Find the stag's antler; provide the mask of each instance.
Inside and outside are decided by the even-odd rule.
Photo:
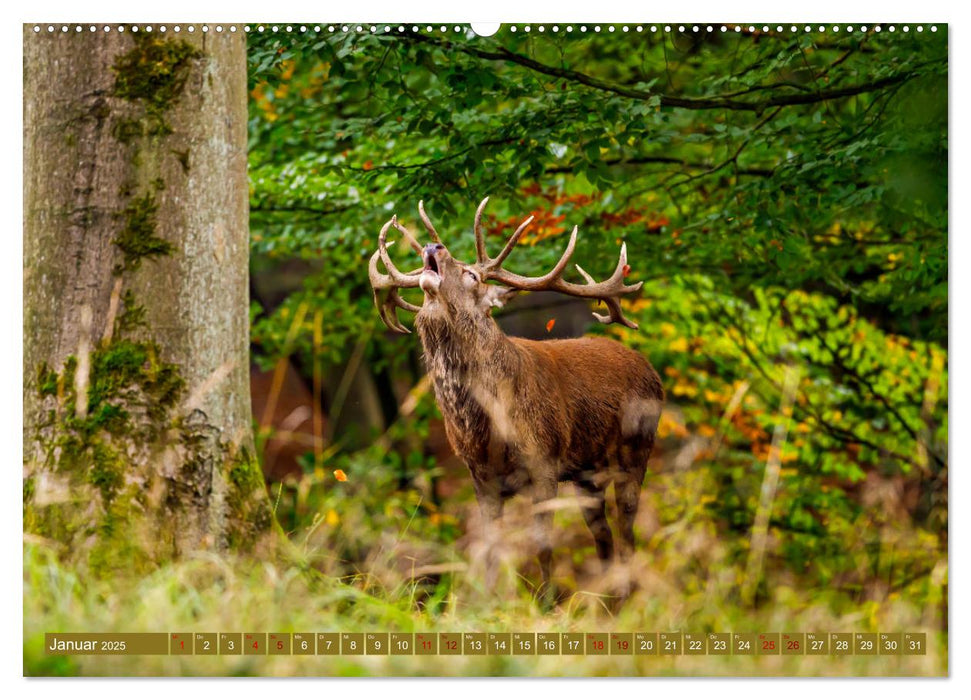
[[[419,213],[425,227],[429,233],[433,241],[440,244],[442,242],[437,232],[431,222],[424,209],[423,202],[420,200],[418,205]]]
[[[372,256],[369,263],[369,277],[374,293],[374,300],[382,320],[390,329],[403,333],[410,333],[408,329],[401,324],[397,317],[395,306],[415,313],[421,308],[399,297],[398,289],[419,287],[421,268],[407,273],[400,272],[390,259],[387,248],[395,242],[386,240],[388,230],[392,226],[402,233],[413,249],[420,254],[421,248],[414,236],[402,225],[397,222],[397,217],[393,216],[381,229],[378,240],[378,249]],[[387,270],[387,274],[379,272],[377,264],[379,257]],[[384,300],[381,299],[381,292],[385,292]]]
[[[477,261],[486,279],[496,280],[510,287],[527,291],[555,291],[577,297],[599,299],[607,305],[608,314],[593,313],[596,319],[604,323],[618,322],[630,328],[637,329],[637,324],[624,316],[620,304],[620,297],[637,291],[642,287],[643,281],[629,286],[624,283],[625,273],[629,270],[627,263],[626,243],[622,245],[618,262],[614,272],[609,278],[598,283],[578,265],[574,265],[585,280],[587,284],[575,284],[563,280],[562,276],[574,251],[578,234],[578,227],[574,227],[565,251],[551,271],[541,277],[527,277],[506,271],[501,266],[533,219],[532,215],[520,225],[508,240],[501,253],[495,259],[487,255],[481,224],[482,214],[488,201],[488,197],[481,202],[476,212],[474,226],[476,241]]]

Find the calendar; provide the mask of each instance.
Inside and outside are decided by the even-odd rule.
[[[891,656],[927,654],[927,632],[885,633],[647,633],[550,632],[532,633],[377,633],[127,633],[108,634],[50,633],[45,634],[45,653],[52,655],[192,655],[407,656],[462,655],[476,656],[597,655],[633,656],[680,656],[709,655],[770,656],[774,655]]]
[[[560,7],[489,23],[398,5],[384,17],[368,3],[295,9],[264,5],[246,21],[56,21],[38,16],[18,26],[24,61],[7,67],[24,92],[12,137],[23,142],[22,245],[3,257],[10,310],[22,299],[22,341],[9,333],[23,376],[22,447],[23,676],[447,676],[938,677],[950,674],[950,458],[951,328],[962,328],[963,249],[953,210],[964,205],[953,154],[954,40],[945,12],[914,4],[904,21],[825,21],[814,6],[786,8],[786,23],[725,2],[717,17],[661,17],[645,2],[614,11]],[[487,4],[468,14],[503,13]]]

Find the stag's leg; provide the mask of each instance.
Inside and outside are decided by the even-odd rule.
[[[535,507],[534,518],[534,536],[537,547],[542,580],[542,585],[536,596],[545,605],[551,605],[555,597],[555,593],[551,583],[552,567],[552,537],[553,511],[543,507],[544,503],[556,497],[557,491],[557,482],[555,478],[548,478],[534,482],[533,498]]]
[[[497,526],[498,521],[501,517],[503,512],[503,501],[499,495],[486,492],[477,492],[477,499],[483,521],[484,527],[488,528]]]
[[[503,500],[498,490],[484,483],[475,480],[474,484],[482,522],[481,529],[481,535],[485,551],[485,584],[488,590],[495,589],[497,583],[500,563],[497,549],[500,540],[499,533],[499,521],[503,512]]]
[[[624,445],[620,451],[621,472],[614,481],[615,499],[618,512],[620,545],[619,550],[621,562],[629,559],[634,549],[634,523],[638,510],[642,483],[647,467],[647,462],[650,452],[650,446],[634,448]]]
[[[579,495],[584,499],[585,503],[580,507],[587,525],[593,536],[598,557],[604,569],[608,567],[613,556],[614,545],[611,531],[606,516],[604,489],[589,482],[581,481],[576,484]]]

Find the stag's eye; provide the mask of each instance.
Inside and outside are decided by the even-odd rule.
[[[473,281],[477,283],[479,280],[478,276],[472,271],[468,269],[464,269],[464,274]]]

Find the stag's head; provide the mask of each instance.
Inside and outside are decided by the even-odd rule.
[[[397,317],[396,307],[415,312],[420,311],[424,317],[479,319],[487,318],[493,308],[500,307],[518,291],[556,291],[573,296],[597,299],[607,304],[608,314],[593,313],[598,320],[605,323],[618,322],[632,328],[638,326],[623,315],[619,300],[621,296],[639,290],[643,283],[624,285],[627,269],[626,243],[622,246],[616,270],[607,280],[598,283],[577,264],[576,269],[585,280],[584,284],[570,283],[562,277],[575,248],[578,231],[574,226],[566,250],[551,271],[541,277],[526,277],[503,270],[502,265],[534,218],[530,216],[521,224],[507,241],[502,251],[494,259],[487,254],[481,222],[488,197],[479,204],[475,217],[476,263],[465,263],[453,258],[429,219],[420,201],[419,206],[420,217],[431,239],[424,247],[419,244],[415,236],[394,217],[383,226],[379,235],[378,249],[370,259],[369,274],[377,307],[385,324],[394,331],[408,333]],[[422,259],[423,266],[408,273],[401,273],[391,260],[387,248],[393,243],[386,240],[390,228],[395,228]],[[400,296],[398,289],[420,287],[425,294],[422,307],[409,303]],[[378,271],[378,260],[383,263],[388,273]]]
[[[418,281],[425,298],[420,312],[429,317],[434,316],[475,318],[488,316],[492,308],[503,306],[519,290],[509,287],[487,284],[485,271],[477,264],[466,264],[452,257],[443,243],[428,243],[421,251],[423,265]]]

